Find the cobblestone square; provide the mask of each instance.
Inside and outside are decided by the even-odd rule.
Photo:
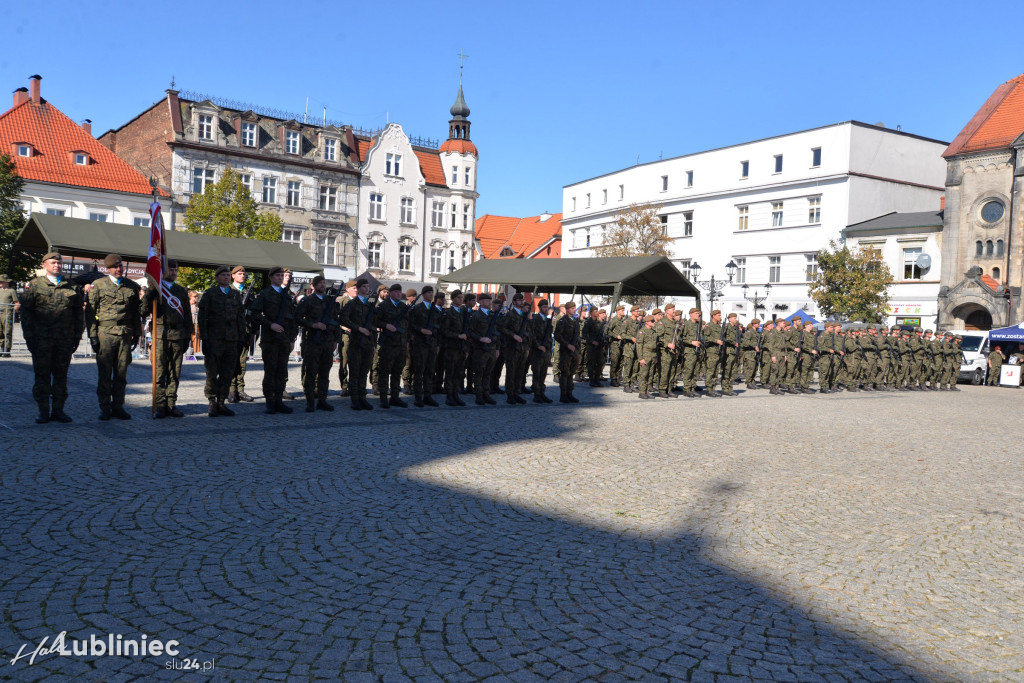
[[[23,357],[0,360],[3,502],[0,517],[1,678],[17,680],[329,680],[502,681],[580,680],[981,681],[1024,680],[1024,481],[1018,427],[1024,392],[961,385],[962,392],[872,393],[777,397],[753,390],[732,399],[639,400],[616,389],[579,387],[580,404],[353,411],[333,394],[335,412],[285,415],[263,415],[263,401],[238,406],[236,418],[206,418],[202,363],[186,362],[180,401],[185,419],[149,420],[149,364],[136,360],[130,368],[129,421],[97,421],[94,363],[76,359],[69,379],[71,425],[35,425],[29,360]],[[179,657],[41,656],[10,661],[65,630],[69,640],[116,634],[180,642]],[[250,363],[246,386],[258,393],[262,366]],[[174,668],[187,659],[214,665],[206,672]],[[292,363],[289,389],[298,392],[299,365]]]

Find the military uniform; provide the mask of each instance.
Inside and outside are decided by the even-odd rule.
[[[554,330],[554,339],[560,344],[559,372],[560,402],[567,402],[574,403],[579,401],[573,396],[574,384],[574,378],[577,371],[581,355],[580,331],[578,321],[567,312],[558,322]],[[567,348],[571,345],[574,349]]]
[[[378,339],[378,381],[377,388],[382,408],[386,409],[393,405],[400,407],[408,407],[401,397],[401,377],[405,365],[408,342],[407,325],[408,305],[403,301],[393,299],[389,296],[378,304],[375,314],[375,325],[380,331]],[[387,330],[388,325],[395,327],[394,331]]]
[[[0,356],[8,357],[12,346],[14,327],[15,307],[18,303],[17,292],[10,286],[0,289]],[[6,275],[0,275],[0,282],[9,283]]]
[[[654,329],[658,347],[655,361],[658,367],[657,373],[651,383],[660,391],[660,395],[668,398],[676,396],[673,391],[677,377],[676,368],[678,364],[677,360],[678,338],[677,323],[667,311],[674,309],[666,309],[665,317],[655,323]],[[675,349],[669,348],[669,344],[674,345]]]
[[[223,405],[229,394],[231,381],[235,373],[241,347],[246,343],[244,312],[241,297],[235,289],[214,285],[205,291],[199,301],[198,314],[196,323],[203,343],[206,378],[204,393],[210,404],[210,416],[232,414]]]
[[[534,402],[545,403],[553,402],[546,395],[546,386],[545,382],[548,368],[551,362],[552,340],[554,327],[551,318],[538,313],[530,317],[530,349],[529,360],[532,376],[532,389],[534,396]]]
[[[723,394],[727,396],[735,396],[733,386],[741,342],[740,338],[742,333],[738,322],[734,324],[727,322],[723,330],[722,367],[722,382]]]
[[[348,367],[348,384],[351,406],[353,410],[373,409],[366,399],[367,391],[367,378],[373,358],[375,343],[373,316],[375,311],[374,300],[357,296],[348,301],[340,313],[339,323],[352,331],[347,355]],[[369,337],[359,332],[359,327],[370,331]]]
[[[465,362],[468,344],[466,340],[459,338],[462,334],[468,336],[467,332],[469,320],[471,314],[465,306],[453,306],[445,309],[441,322],[442,347],[443,361],[445,365],[444,388],[446,395],[446,405],[453,406],[461,406],[465,404],[459,396],[461,381],[465,374]]]
[[[697,381],[697,373],[700,357],[703,352],[703,333],[700,320],[695,321],[687,318],[679,335],[682,346],[682,359],[683,367],[681,379],[685,395],[692,397],[700,396],[696,393]]]
[[[704,341],[706,348],[706,360],[705,383],[708,397],[718,397],[722,395],[715,390],[721,371],[721,362],[724,342],[719,344],[722,339],[723,328],[722,324],[711,321],[704,328]]]
[[[746,388],[751,389],[758,388],[756,383],[760,350],[760,339],[762,334],[758,328],[759,320],[754,319],[747,327],[743,333],[740,348],[740,352],[742,360],[742,370],[746,383]],[[762,375],[762,385],[764,378]]]
[[[493,370],[500,333],[498,329],[498,321],[499,313],[490,309],[491,299],[481,299],[479,308],[472,313],[467,330],[467,334],[472,343],[471,362],[476,403],[479,405],[496,403],[490,395],[491,384],[490,379]],[[490,342],[482,342],[482,338],[490,339]]]
[[[603,363],[603,356],[601,350],[603,338],[603,330],[601,324],[596,316],[588,316],[583,324],[582,338],[585,349],[584,355],[590,387],[601,387],[600,381]]]
[[[251,403],[254,399],[245,392],[245,375],[247,368],[247,362],[256,329],[249,319],[248,311],[254,302],[251,288],[247,288],[243,283],[232,283],[228,286],[239,294],[240,300],[245,313],[244,322],[243,344],[238,353],[237,362],[230,381],[229,399],[233,402],[246,401]],[[239,267],[237,265],[232,271],[237,271]]]
[[[505,317],[499,321],[502,341],[502,355],[505,360],[506,367],[505,374],[505,390],[507,404],[526,403],[519,395],[522,383],[525,378],[526,363],[529,351],[529,320],[526,314],[522,312],[520,308],[513,306]],[[512,335],[519,336],[523,341],[517,343]]]
[[[307,412],[312,412],[317,408],[327,411],[334,410],[326,401],[329,390],[330,377],[335,349],[342,338],[339,316],[340,312],[335,297],[318,294],[314,291],[302,299],[298,305],[295,313],[297,325],[302,328],[301,346],[303,373],[303,389],[307,403]],[[324,324],[327,328],[323,330],[312,327],[318,323]]]
[[[416,406],[421,408],[425,405],[438,406],[431,395],[433,389],[434,369],[437,353],[437,339],[440,335],[440,330],[443,312],[432,302],[421,301],[410,309],[408,315],[411,340],[410,345],[410,354],[412,358],[412,388]],[[431,335],[425,335],[420,331],[424,329],[430,331]]]
[[[620,378],[622,373],[623,360],[624,336],[628,319],[624,315],[619,317],[618,312],[625,309],[620,305],[614,312],[605,329],[606,334],[610,347],[610,360],[609,374],[611,387],[621,386]]]
[[[127,372],[132,359],[132,351],[142,336],[140,286],[123,276],[117,283],[108,276],[95,280],[88,296],[86,312],[88,323],[88,335],[96,353],[96,361],[98,373],[97,395],[101,411],[101,419],[108,419],[112,415],[126,420],[128,416],[123,407],[127,382]]]
[[[270,286],[262,290],[256,297],[250,309],[251,320],[260,326],[260,345],[264,368],[262,388],[267,405],[267,412],[291,413],[291,409],[283,404],[283,397],[286,387],[288,372],[288,361],[298,330],[294,301],[286,288]],[[276,332],[271,328],[274,323],[284,328],[281,332]]]
[[[640,365],[638,373],[639,389],[639,399],[651,399],[650,388],[657,382],[656,367],[660,345],[659,339],[660,335],[653,316],[646,316],[643,325],[637,333],[637,351]],[[647,322],[655,324],[648,326]]]
[[[637,376],[638,359],[635,339],[641,328],[642,324],[637,322],[636,318],[631,316],[625,319],[622,328],[622,357],[621,381],[625,394],[633,391]]]
[[[42,275],[32,280],[22,294],[20,304],[21,325],[26,343],[31,354],[34,377],[32,393],[40,412],[39,422],[45,422],[52,418],[61,421],[71,421],[62,411],[67,398],[67,375],[72,356],[81,341],[84,324],[83,300],[80,292],[67,280],[56,278],[57,283]],[[52,412],[49,406],[52,397]]]
[[[184,315],[179,314],[177,310],[166,302],[163,297],[152,287],[148,289],[142,303],[141,314],[143,318],[152,312],[152,301],[157,300],[156,317],[151,323],[153,342],[153,357],[156,369],[156,385],[155,406],[157,418],[167,415],[178,417],[184,416],[176,407],[179,382],[184,354],[188,347],[194,331],[194,323],[186,289],[174,282],[169,284],[170,293],[179,300]]]

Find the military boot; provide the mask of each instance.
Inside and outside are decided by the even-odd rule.
[[[38,405],[39,412],[39,416],[34,420],[38,424],[47,424],[50,420],[50,410],[48,402],[40,402]]]
[[[231,390],[229,393],[228,400],[232,403],[238,403],[240,400],[239,393],[235,390]]]
[[[401,398],[399,393],[394,393],[390,398],[391,405],[396,407],[403,408],[407,408],[408,404]]]
[[[295,397],[291,393],[287,391],[282,392],[278,398],[279,402],[283,400],[294,400]],[[291,413],[291,410],[287,411]],[[243,400],[245,400],[244,398],[243,396]],[[282,412],[284,411],[279,411]]]
[[[567,394],[564,389],[560,389],[560,395],[559,402],[564,403],[568,403]]]
[[[327,412],[331,412],[335,409],[324,399],[318,399],[316,403],[316,408],[323,411]]]
[[[209,406],[208,417],[218,417],[220,414],[218,410],[218,403],[216,398],[210,398],[209,401]]]
[[[168,403],[168,416],[175,418],[180,418],[184,417],[184,413],[179,410],[175,404]]]
[[[168,413],[166,408],[162,406],[159,407],[158,406],[152,415],[153,419],[163,419],[167,417]]]
[[[63,412],[64,401],[55,399],[53,402],[52,409],[50,413],[50,419],[51,419],[64,424],[72,422],[72,418]]]
[[[573,403],[578,403],[581,401],[575,397],[571,388],[568,392],[567,396],[568,402]]]
[[[430,394],[426,394],[423,401],[426,406],[435,407],[439,407],[439,404],[434,400]]]
[[[316,401],[312,398],[306,398],[306,405],[305,412],[310,413],[315,412],[316,408]]]
[[[289,414],[293,413],[293,409],[283,403],[283,398],[284,394],[277,394],[276,401],[276,410],[280,413],[285,414]]]
[[[235,415],[234,411],[226,407],[223,399],[219,399],[217,402],[217,410],[219,415],[231,417]]]
[[[131,415],[124,409],[122,405],[117,405],[112,407],[111,411],[111,415],[116,418],[120,420],[127,420],[131,419]]]

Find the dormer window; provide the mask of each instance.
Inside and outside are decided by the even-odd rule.
[[[514,251],[508,246],[506,246],[501,249],[500,254],[501,257],[510,257],[514,256]]]
[[[201,114],[198,117],[198,122],[197,135],[200,140],[213,140],[213,115]]]
[[[89,162],[89,154],[82,152],[74,152],[74,161],[76,165],[88,166]]]
[[[249,147],[256,147],[257,133],[257,124],[253,122],[242,122],[241,129],[242,145]]]
[[[286,153],[296,155],[300,154],[300,133],[296,131],[286,131]]]
[[[337,161],[337,140],[332,138],[326,138],[324,141],[324,161]]]
[[[27,144],[17,144],[17,152],[18,156],[23,157],[29,157],[33,156],[33,149],[31,145]]]

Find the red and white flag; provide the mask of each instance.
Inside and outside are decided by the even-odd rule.
[[[146,268],[146,272],[153,285],[158,284],[163,300],[184,318],[184,310],[181,302],[172,292],[169,283],[165,282],[163,278],[166,271],[166,264],[167,260],[163,226],[160,203],[154,202],[150,205],[151,225],[151,239]]]

